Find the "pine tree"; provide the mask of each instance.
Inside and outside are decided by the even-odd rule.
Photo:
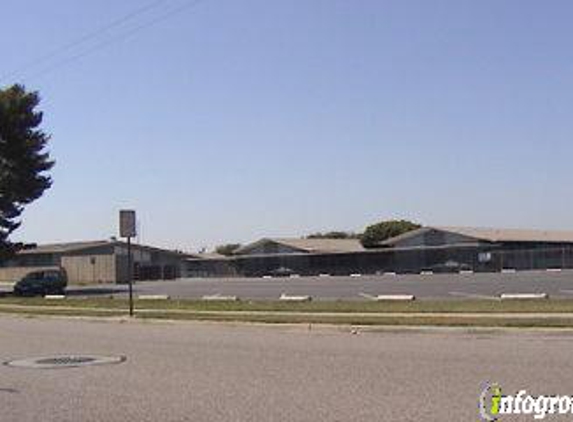
[[[22,85],[14,85],[5,89],[0,89],[0,261],[8,258],[15,252],[16,246],[9,239],[10,234],[22,224],[19,218],[24,210],[24,206],[39,198],[52,184],[52,178],[45,173],[51,169],[54,164],[45,148],[50,137],[39,128],[43,117],[42,113],[36,110],[40,100],[38,92],[27,92]]]

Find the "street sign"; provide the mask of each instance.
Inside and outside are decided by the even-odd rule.
[[[127,238],[127,279],[129,286],[129,312],[130,316],[134,316],[133,287],[132,265],[131,242],[131,238],[136,236],[136,214],[134,210],[120,210],[120,237],[124,237]]]
[[[120,210],[120,237],[130,238],[136,236],[136,214],[134,210]]]

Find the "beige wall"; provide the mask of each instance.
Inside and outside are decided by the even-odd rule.
[[[114,249],[107,246],[71,255],[58,256],[58,262],[66,271],[70,284],[91,284],[125,282],[127,278],[127,258],[126,251],[119,247]],[[134,246],[133,251],[133,261],[143,267],[157,267],[163,272],[167,266],[174,267],[176,276],[181,274],[180,267],[183,259],[177,255],[145,250]],[[32,271],[58,268],[54,266],[37,266],[27,267],[0,267],[0,281],[9,282],[17,281],[26,274]]]
[[[115,260],[113,255],[79,255],[77,256],[63,256],[61,262],[66,271],[70,283],[107,283],[116,281]],[[92,258],[94,262],[92,265]]]

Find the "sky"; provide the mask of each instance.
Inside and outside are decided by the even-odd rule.
[[[248,243],[261,237],[300,236],[319,231],[339,230],[360,231],[367,225],[383,219],[404,218],[431,225],[573,229],[572,157],[573,151],[573,3],[569,1],[485,0],[375,0],[190,0],[85,0],[3,0],[0,33],[0,87],[19,82],[42,95],[43,129],[52,135],[48,148],[55,161],[52,189],[25,209],[15,240],[39,242],[104,239],[117,234],[118,210],[129,207],[138,211],[141,243],[192,251],[228,242]]]

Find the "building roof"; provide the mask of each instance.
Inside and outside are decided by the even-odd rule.
[[[60,243],[44,244],[31,247],[19,251],[19,254],[38,254],[61,253],[66,253],[78,251],[111,244],[116,242],[104,240],[98,241],[84,241]]]
[[[58,243],[44,244],[26,248],[19,251],[18,254],[63,254],[82,251],[104,246],[126,246],[128,243],[118,240],[96,240],[94,241],[83,241]],[[181,252],[158,248],[150,246],[132,243],[132,247],[151,251],[155,251],[180,255],[186,255]]]
[[[450,232],[482,240],[493,242],[545,242],[564,243],[573,242],[573,231],[540,230],[530,229],[508,229],[504,228],[500,229],[493,228],[451,227],[436,227],[436,229]]]
[[[200,252],[202,253],[198,253],[188,254],[188,259],[193,260],[215,260],[228,259],[228,256],[214,252]]]
[[[442,231],[456,234],[474,239],[480,241],[493,242],[528,242],[551,243],[573,243],[573,231],[538,230],[532,229],[483,228],[475,227],[459,227],[435,226],[433,227],[423,227],[386,240],[380,245],[387,246],[391,246],[401,241],[421,234],[430,230]]]
[[[265,243],[270,242],[279,244],[299,251],[305,253],[339,253],[365,251],[359,239],[338,239],[316,238],[264,238],[260,240],[242,247],[236,250],[234,254],[246,254],[251,250]]]

